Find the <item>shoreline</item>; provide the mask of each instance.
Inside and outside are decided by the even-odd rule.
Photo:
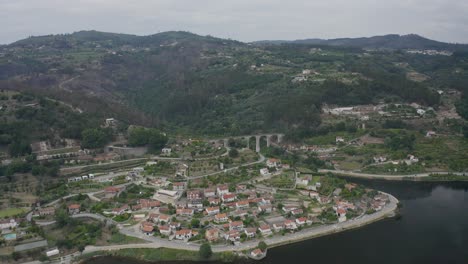
[[[309,228],[298,232],[281,236],[268,237],[262,240],[271,248],[291,244],[319,237],[359,228],[386,218],[394,217],[400,201],[392,195],[384,192],[380,192],[389,196],[389,203],[381,210],[370,215],[363,215],[357,218],[340,223]],[[173,243],[166,243],[169,241],[165,241],[162,243],[155,242],[151,243],[104,246],[87,246],[83,252],[83,254],[89,254],[104,251],[113,251],[123,249],[153,249],[164,248],[188,251],[199,251],[199,245],[170,241]],[[257,247],[259,240],[248,241],[238,246],[229,246],[225,245],[219,246],[213,245],[211,250],[215,253],[232,252],[234,253],[251,250]]]
[[[407,181],[430,182],[464,182],[468,181],[468,172],[430,172],[414,174],[402,175],[394,175],[374,174],[362,173],[349,171],[321,169],[317,171],[320,173],[330,173],[336,176],[340,176],[344,177],[366,179],[375,180],[400,181]],[[463,179],[459,178],[447,179],[437,179],[438,176],[447,176],[464,177]]]

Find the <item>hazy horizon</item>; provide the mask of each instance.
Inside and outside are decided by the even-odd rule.
[[[222,38],[228,38],[246,42],[262,40],[290,40],[314,38],[328,39],[353,37],[367,37],[391,34],[417,34],[430,39],[451,43],[468,43],[468,3],[454,0],[400,0],[384,2],[373,0],[346,1],[342,0],[316,1],[292,0],[286,4],[279,0],[240,0],[233,2],[226,2],[210,0],[198,1],[140,0],[137,4],[122,0],[81,0],[71,1],[44,0],[40,1],[26,0],[0,0],[0,22],[3,27],[0,33],[0,44],[6,44],[32,36],[70,33],[83,30],[92,30],[140,35],[148,35],[168,31],[187,31],[202,35],[210,35]]]

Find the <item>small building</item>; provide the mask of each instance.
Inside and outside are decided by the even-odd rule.
[[[214,220],[215,223],[223,223],[228,221],[228,217],[226,213],[217,213],[219,214],[215,215]]]
[[[167,225],[161,225],[159,227],[158,225],[159,232],[162,234],[160,235],[169,236],[171,233],[171,228]]]
[[[258,229],[263,236],[267,236],[272,234],[272,231],[269,225],[263,225],[258,228]]]
[[[338,136],[336,137],[336,141],[337,145],[339,143],[344,143],[345,141],[346,140],[342,137]]]
[[[0,229],[10,229],[15,228],[18,224],[15,219],[11,218],[13,219],[8,219],[0,220]]]
[[[175,239],[181,240],[190,239],[192,236],[193,235],[192,230],[188,229],[183,229],[175,232]]]
[[[119,195],[121,193],[122,189],[117,187],[109,186],[104,189],[104,198],[110,199],[115,197]]]
[[[232,194],[228,193],[229,194],[224,194],[221,199],[224,202],[233,202],[236,198],[236,194]]]
[[[252,257],[256,259],[259,258],[263,257],[264,255],[264,254],[261,250],[257,248],[257,249],[251,251],[251,253],[250,253]]]
[[[194,200],[201,199],[202,197],[200,190],[191,190],[187,191],[187,199],[190,200]]]
[[[41,216],[55,215],[55,208],[53,207],[48,207],[44,208],[40,208],[38,211],[38,215]]]
[[[170,148],[164,148],[161,150],[161,154],[164,156],[170,156],[172,151],[172,149]]]
[[[259,204],[258,209],[259,212],[270,213],[273,211],[273,206],[271,205],[260,205]]]
[[[217,193],[220,197],[221,196],[225,194],[228,194],[229,193],[229,189],[228,185],[221,185],[217,187]]]
[[[296,222],[292,220],[286,220],[284,223],[284,225],[285,229],[290,230],[296,230],[297,228]]]
[[[185,190],[186,184],[185,182],[174,182],[173,185],[173,189],[177,191],[181,191]]]
[[[256,234],[256,230],[258,229],[255,228],[248,228],[244,229],[244,231],[245,235],[246,233],[247,238],[254,238]]]
[[[46,251],[46,256],[49,257],[55,256],[60,254],[60,250],[59,252],[58,248],[53,248]]]
[[[281,164],[281,160],[275,158],[271,158],[267,160],[266,164],[268,168],[276,168],[280,166]]]
[[[230,223],[229,224],[229,229],[230,231],[235,230],[239,231],[243,230],[244,226],[243,222],[239,221],[234,221]]]
[[[214,189],[205,189],[204,192],[204,197],[208,198],[216,196],[216,190]]]
[[[68,213],[71,214],[71,215],[80,213],[80,211],[81,205],[79,204],[70,204],[68,207]]]
[[[259,170],[261,171],[260,172],[261,176],[269,176],[270,174],[269,170],[267,169],[269,168],[263,168]]]
[[[209,207],[205,209],[207,214],[210,215],[214,215],[219,214],[220,210],[221,209],[217,206],[215,207]]]
[[[427,131],[426,136],[427,137],[429,138],[434,137],[437,135],[435,131]]]
[[[249,201],[247,200],[244,200],[236,202],[236,208],[239,209],[248,208],[249,206]]]

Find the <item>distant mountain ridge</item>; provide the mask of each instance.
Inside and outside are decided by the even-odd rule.
[[[351,38],[322,39],[316,38],[287,41],[289,40],[269,40],[253,42],[256,44],[302,44],[351,47],[367,49],[390,49],[394,50],[403,49],[424,49],[447,50],[453,51],[456,50],[468,50],[468,44],[462,44],[446,43],[433,40],[414,34],[403,35],[393,34],[369,37]]]

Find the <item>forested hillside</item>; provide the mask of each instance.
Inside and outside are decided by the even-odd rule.
[[[242,134],[264,131],[306,131],[316,129],[321,122],[320,113],[323,104],[343,106],[384,102],[403,103],[415,103],[436,108],[440,105],[440,91],[458,90],[463,92],[468,86],[468,61],[466,53],[456,51],[452,54],[430,54],[410,53],[405,50],[412,47],[409,40],[404,41],[405,45],[395,46],[395,50],[363,50],[361,46],[343,43],[339,45],[284,44],[280,45],[243,43],[235,41],[201,36],[185,32],[168,32],[147,36],[139,36],[88,31],[84,31],[71,34],[33,37],[0,47],[0,87],[4,89],[14,89],[47,96],[70,104],[88,113],[97,113],[101,116],[113,117],[128,123],[161,127],[167,130],[207,135]],[[466,117],[467,104],[465,95],[458,105],[459,112]],[[455,50],[457,46],[431,41],[439,49]],[[420,43],[419,39],[413,36],[411,40]],[[383,45],[376,40],[374,46]]]

